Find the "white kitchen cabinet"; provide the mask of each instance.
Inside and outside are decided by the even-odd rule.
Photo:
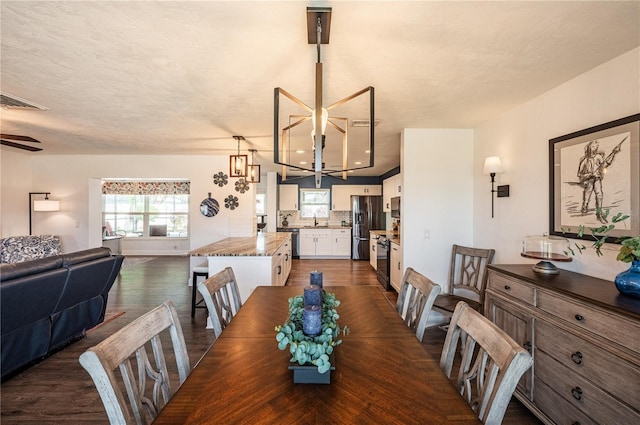
[[[332,254],[332,229],[300,229],[300,257],[330,257]]]
[[[289,238],[277,251],[274,255],[272,261],[272,286],[284,286],[291,270],[291,239]]]
[[[403,275],[402,254],[401,246],[397,243],[391,241],[390,248],[390,282],[392,287],[399,293],[402,279]]]
[[[332,201],[332,210],[337,211],[347,211],[351,210],[351,186],[347,185],[332,185],[331,193]]]
[[[390,200],[393,197],[401,196],[402,182],[402,174],[397,174],[384,180],[382,185],[383,189],[383,212],[391,212]]]
[[[337,211],[347,211],[351,210],[351,196],[380,196],[382,193],[382,185],[332,185],[332,210]]]
[[[351,189],[351,195],[377,196],[382,195],[382,189],[381,185],[348,185]]]
[[[332,256],[336,257],[349,258],[351,257],[351,228],[346,229],[332,229]]]
[[[299,210],[298,195],[298,185],[292,184],[288,184],[284,185],[279,185],[279,205],[278,209],[284,211]]]
[[[377,242],[379,237],[378,235],[370,234],[370,263],[374,270],[377,270]]]

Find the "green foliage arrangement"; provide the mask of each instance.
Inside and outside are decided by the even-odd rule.
[[[291,354],[290,362],[302,365],[309,364],[316,365],[319,373],[325,373],[331,369],[330,356],[337,345],[341,344],[342,340],[338,339],[341,333],[345,334],[349,331],[346,326],[341,330],[337,322],[339,316],[336,310],[340,303],[333,293],[323,291],[322,320],[322,331],[320,335],[313,337],[304,335],[303,328],[304,297],[300,295],[289,299],[289,318],[284,324],[275,327],[278,348],[283,351],[288,347]]]
[[[585,228],[582,224],[578,228],[578,236],[581,237],[588,231],[594,240],[594,242],[591,246],[599,257],[603,255],[601,248],[607,240],[609,232],[615,228],[617,224],[629,218],[627,214],[618,213],[611,217],[611,224],[605,224],[596,228]],[[640,259],[640,236],[619,238],[622,245],[618,254],[616,260],[627,263]],[[583,243],[574,243],[575,250],[570,245],[565,253],[567,255],[576,255],[576,251],[583,253],[587,248]],[[606,220],[610,214],[609,208],[601,211],[600,215]]]

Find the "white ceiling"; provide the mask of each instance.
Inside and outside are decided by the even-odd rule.
[[[0,110],[2,133],[28,135],[43,141],[44,152],[29,154],[170,154],[175,155],[228,154],[237,148],[232,134],[246,137],[241,149],[257,148],[262,171],[279,170],[273,166],[273,88],[282,87],[311,106],[313,102],[316,46],[307,44],[306,6],[332,6],[331,44],[322,47],[325,104],[330,104],[368,86],[375,86],[376,120],[375,168],[353,175],[379,175],[399,165],[399,136],[402,128],[472,128],[501,113],[640,45],[640,1],[471,1],[330,1],[193,1],[163,2],[103,1],[39,2],[1,1],[1,91],[48,107],[47,111]]]

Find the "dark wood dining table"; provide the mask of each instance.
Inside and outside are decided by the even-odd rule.
[[[338,309],[340,326],[348,326],[350,333],[342,337],[343,342],[335,349],[335,370],[331,371],[331,384],[294,384],[289,366],[290,353],[277,348],[275,326],[284,323],[288,315],[288,299],[303,292],[302,286],[269,287],[263,286],[256,288],[236,316],[194,368],[189,376],[155,420],[153,425],[174,424],[477,424],[481,422],[439,367],[438,361],[429,356],[416,337],[404,324],[380,288],[373,286],[347,286],[325,287],[326,291],[334,293],[341,303]]]

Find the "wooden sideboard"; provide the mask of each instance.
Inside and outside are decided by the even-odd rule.
[[[640,424],[640,300],[619,293],[612,282],[568,271],[562,271],[557,275],[547,276],[534,273],[530,265],[490,265],[485,300],[485,315],[531,352],[534,359],[533,367],[522,377],[514,395],[545,423],[575,425],[600,424]]]

